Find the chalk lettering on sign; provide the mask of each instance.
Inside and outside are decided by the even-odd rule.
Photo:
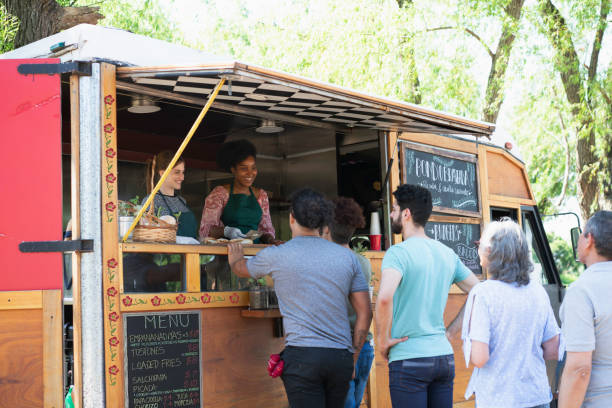
[[[131,313],[124,315],[125,350],[126,360],[125,365],[126,373],[125,380],[126,406],[130,408],[173,408],[179,406],[185,408],[201,408],[200,337],[200,312],[180,312],[165,312]]]
[[[468,184],[468,174],[467,170],[462,170],[442,165],[433,161],[425,160],[417,157],[415,161],[415,175],[420,178],[422,177],[430,179],[433,181],[437,181],[448,182],[464,186]]]
[[[175,314],[173,315],[159,315],[145,316],[145,329],[150,328],[156,329],[177,328],[184,328],[189,326],[189,315],[183,314]]]
[[[421,186],[431,191],[432,195],[432,201],[437,211],[443,212],[474,213],[479,213],[477,173],[477,164],[475,155],[452,152],[408,142],[404,142],[403,156],[404,182]]]
[[[426,233],[429,237],[438,241],[448,246],[454,251],[465,266],[477,274],[482,273],[480,263],[476,246],[474,241],[480,234],[480,224],[471,224],[451,223],[430,221],[426,225],[425,229]]]
[[[151,356],[164,355],[166,352],[165,348],[160,346],[156,346],[152,347],[144,347],[131,349],[131,352],[132,356],[136,356],[140,357]]]

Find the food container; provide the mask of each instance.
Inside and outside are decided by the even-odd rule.
[[[254,286],[249,289],[249,305],[250,309],[258,310],[259,309],[269,309],[269,302],[268,291],[265,286]]]

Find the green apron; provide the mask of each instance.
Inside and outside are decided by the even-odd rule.
[[[196,218],[192,211],[187,211],[180,214],[177,233],[178,236],[182,236],[191,237],[197,239],[198,231],[199,226],[196,220]]]
[[[230,188],[229,198],[221,216],[221,220],[225,226],[236,227],[244,234],[251,230],[257,231],[263,214],[262,210],[251,188],[249,187],[250,194],[233,194],[233,181]],[[256,243],[260,241],[257,239]]]
[[[198,235],[198,228],[199,226],[196,220],[195,216],[191,210],[181,212],[179,217],[178,222],[177,236],[181,236],[190,237],[197,239]],[[166,207],[171,213],[171,209],[164,195],[158,192],[161,196],[164,201]]]

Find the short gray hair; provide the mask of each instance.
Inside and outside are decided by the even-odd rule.
[[[489,250],[488,257],[488,271],[492,279],[508,283],[517,283],[519,286],[529,284],[529,274],[533,271],[534,267],[530,255],[530,249],[524,233],[517,223],[507,217],[503,217],[500,221],[491,222],[485,229],[480,240],[480,245],[484,248]]]
[[[584,235],[589,234],[593,237],[595,248],[598,254],[608,259],[612,259],[612,211],[605,211],[598,211],[587,221],[584,232]]]

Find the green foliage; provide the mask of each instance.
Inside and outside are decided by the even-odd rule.
[[[557,235],[549,234],[547,236],[552,253],[562,280],[564,284],[568,284],[572,281],[578,278],[584,267],[579,262],[575,261],[572,247],[564,239]]]
[[[14,41],[17,31],[19,27],[19,20],[15,17],[9,14],[6,9],[2,3],[0,3],[0,54],[10,51],[14,48]]]
[[[98,23],[101,25],[116,27],[138,34],[158,39],[176,43],[182,43],[182,38],[179,34],[180,32],[177,22],[167,19],[167,9],[172,8],[174,4],[174,0],[107,0],[94,4],[100,7],[100,13],[106,17]],[[64,3],[68,2],[75,6],[79,6],[92,5],[92,0],[64,0]]]
[[[612,196],[610,162],[612,155],[612,124],[611,25],[608,16],[598,70],[593,82],[586,82],[594,35],[597,28],[601,0],[555,0],[554,3],[567,23],[570,36],[563,39],[563,46],[575,52],[579,63],[569,63],[559,58],[546,31],[549,21],[542,16],[541,6],[544,0],[526,1],[518,24],[509,20],[505,9],[512,0],[403,0],[401,9],[396,0],[106,0],[95,4],[106,17],[101,23],[151,37],[194,47],[211,53],[300,75],[369,93],[406,101],[419,101],[422,105],[471,118],[482,117],[491,58],[489,52],[495,52],[504,25],[511,25],[517,38],[513,45],[505,81],[501,84],[503,103],[498,123],[516,139],[526,161],[536,197],[544,212],[553,212],[560,206],[566,172],[568,173],[565,196],[575,195],[578,169],[575,158],[576,144],[579,137],[592,131],[595,136],[594,150],[601,166],[591,168],[604,193]],[[0,6],[0,51],[11,49],[18,23]],[[568,104],[560,74],[577,71],[573,80],[588,103],[578,107]],[[91,0],[57,0],[63,6],[91,5]],[[570,151],[569,167],[564,159]]]

